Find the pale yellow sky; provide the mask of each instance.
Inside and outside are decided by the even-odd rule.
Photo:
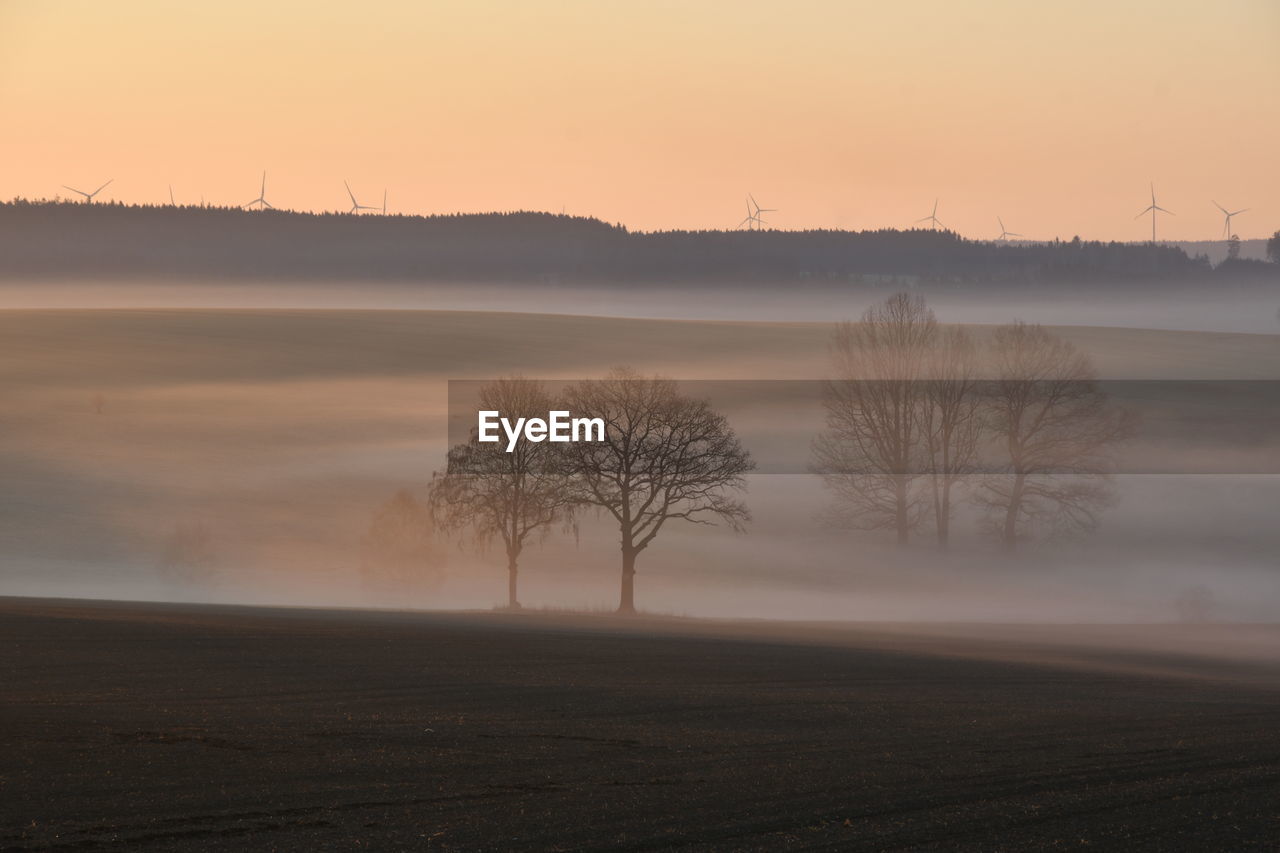
[[[102,197],[134,202],[166,200],[170,183],[180,202],[243,203],[256,196],[260,173],[268,170],[268,200],[301,211],[346,208],[344,177],[364,203],[379,203],[385,186],[395,212],[427,213],[521,208],[589,214],[642,229],[732,227],[741,219],[744,193],[753,192],[779,227],[902,227],[927,214],[938,195],[940,220],[970,237],[993,237],[999,215],[1010,229],[1036,238],[1144,239],[1150,220],[1135,221],[1154,179],[1160,203],[1178,215],[1162,219],[1160,235],[1172,239],[1211,239],[1222,231],[1213,203],[1253,208],[1234,222],[1241,237],[1264,236],[1280,227],[1280,8],[1275,0],[1013,2],[776,2],[459,0],[343,3],[0,0],[0,196],[53,197],[63,183],[91,188],[114,177]]]

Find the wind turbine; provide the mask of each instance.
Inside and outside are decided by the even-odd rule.
[[[112,178],[92,192],[85,192],[66,185],[61,186],[84,197],[86,203],[92,203],[95,196],[100,192],[114,180]]]
[[[777,209],[770,209],[762,208],[750,193],[747,195],[747,208],[748,216],[744,221],[749,228],[753,226],[762,230],[766,223],[760,214],[770,212],[777,212]]]
[[[1225,218],[1223,236],[1225,238],[1230,238],[1231,234],[1231,218],[1250,209],[1246,208],[1232,212],[1227,210],[1215,201],[1214,205],[1223,213]]]
[[[946,228],[936,216],[936,212],[938,207],[938,199],[935,197],[935,203],[930,215],[916,220],[916,223],[925,222],[929,222],[931,225],[931,229],[935,230],[939,227]]]
[[[1163,212],[1172,215],[1177,215],[1172,212],[1158,206],[1154,192],[1154,186],[1152,182],[1151,187],[1151,204],[1133,218],[1137,219],[1150,212],[1152,219],[1152,243],[1156,243],[1156,228],[1157,212]]]
[[[1016,232],[1009,232],[1004,225],[1001,218],[997,217],[999,223],[1001,228],[1001,233],[998,239],[1007,242],[1009,237],[1021,237],[1022,235]]]
[[[762,229],[764,225],[768,224],[762,218],[761,214],[767,212],[778,212],[777,209],[768,209],[762,208],[750,194],[748,194],[748,199],[755,209],[754,218],[758,227]]]
[[[344,184],[353,204],[348,214],[356,214],[361,210],[365,209],[372,210],[376,210],[377,208],[373,206],[368,206],[359,204],[348,183],[344,179]]]
[[[260,206],[260,209],[275,209],[265,198],[265,180],[266,172],[264,171],[261,184],[259,196],[250,202],[244,205],[245,208],[251,208],[256,204]]]

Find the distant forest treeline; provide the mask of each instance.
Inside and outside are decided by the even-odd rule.
[[[1177,282],[1217,277],[1276,280],[1280,265],[1251,260],[1232,260],[1212,268],[1208,260],[1169,246],[1074,240],[1032,244],[968,240],[948,231],[913,230],[705,231],[635,232],[591,218],[530,212],[422,216],[319,214],[212,207],[137,206],[15,200],[0,204],[0,278],[158,278],[327,280],[624,282],[699,281],[767,282],[817,280],[875,283],[888,277],[905,277],[925,284],[1006,283],[1022,286],[1059,282]]]

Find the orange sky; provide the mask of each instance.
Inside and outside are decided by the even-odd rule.
[[[997,216],[1028,237],[1143,239],[1150,220],[1135,221],[1154,179],[1161,204],[1178,215],[1161,220],[1161,237],[1209,240],[1222,230],[1211,200],[1251,209],[1234,223],[1241,237],[1265,236],[1280,227],[1280,8],[1274,0],[1013,2],[717,2],[637,0],[310,3],[0,0],[0,196],[53,197],[62,183],[91,188],[114,177],[103,198],[163,202],[171,183],[180,202],[243,203],[256,196],[260,172],[268,170],[268,199],[278,206],[307,210],[346,208],[344,177],[365,203],[379,203],[387,186],[392,211],[421,213],[525,208],[589,214],[637,228],[731,228],[741,219],[745,192],[780,211],[769,220],[780,228],[904,226],[926,213],[940,195],[939,219],[970,237],[994,236]]]

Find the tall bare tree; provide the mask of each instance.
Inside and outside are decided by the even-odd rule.
[[[502,442],[480,442],[477,428],[472,430],[469,440],[448,450],[446,469],[433,475],[430,502],[432,514],[442,531],[470,530],[479,545],[498,538],[506,549],[508,574],[508,606],[518,609],[518,561],[527,543],[548,533],[555,526],[572,524],[573,499],[558,448],[548,442],[518,441],[509,453]],[[500,411],[504,417],[547,418],[549,411],[559,408],[541,383],[521,377],[500,379],[482,388],[479,394],[480,409]]]
[[[667,521],[676,519],[699,524],[725,523],[740,531],[751,518],[747,507],[730,493],[746,489],[745,475],[755,466],[725,418],[703,401],[681,395],[672,379],[643,377],[629,369],[618,368],[602,380],[586,380],[570,388],[566,395],[567,407],[576,416],[603,418],[605,425],[604,441],[570,443],[566,452],[583,500],[603,508],[619,524],[622,567],[619,613],[634,613],[634,577],[637,556],[650,545]]]
[[[837,498],[836,520],[864,529],[893,528],[901,545],[907,542],[910,533],[924,518],[923,502],[915,483],[924,467],[921,437],[922,384],[937,331],[935,316],[920,296],[900,293],[868,309],[857,322],[838,324],[831,345],[836,378],[825,383],[823,393],[827,430],[814,441],[814,468]]]
[[[1099,384],[1090,359],[1071,344],[1038,326],[1018,322],[995,329],[989,347],[994,375],[986,400],[987,423],[998,450],[998,473],[985,478],[975,500],[989,511],[987,527],[1011,551],[1032,527],[1056,536],[1088,531],[1096,527],[1099,512],[1113,500],[1109,476],[1115,444],[1132,434],[1137,424],[1132,415],[1111,405]]]
[[[953,503],[952,496],[954,488],[975,469],[981,432],[981,391],[976,347],[965,329],[954,327],[938,334],[928,358],[921,402],[921,434],[926,454],[925,463],[931,486],[937,544],[944,549],[948,546]]]

